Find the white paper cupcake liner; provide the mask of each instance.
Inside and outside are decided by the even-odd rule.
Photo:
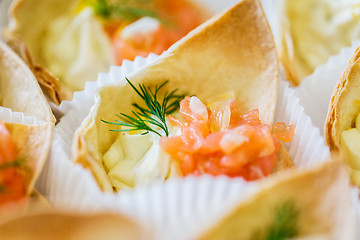
[[[247,183],[240,179],[231,179],[224,176],[215,178],[208,176],[190,177],[180,180],[171,180],[163,184],[154,184],[148,188],[144,187],[138,188],[133,191],[127,191],[122,193],[107,195],[107,204],[112,205],[117,204],[119,211],[130,214],[144,224],[156,230],[157,235],[157,239],[193,239],[193,237],[229,209],[229,207],[242,200],[256,189],[256,183]]]
[[[304,107],[304,112],[310,116],[313,124],[320,129],[320,134],[324,136],[324,125],[328,110],[330,99],[334,88],[337,82],[344,70],[348,62],[358,46],[360,45],[360,40],[358,40],[353,42],[352,47],[343,48],[340,53],[329,58],[326,64],[320,66],[315,70],[313,74],[303,79],[299,87],[295,88],[295,93],[300,100],[300,104]]]
[[[165,183],[155,183],[147,187],[140,187],[133,190],[122,191],[116,194],[101,192],[90,172],[71,162],[71,149],[73,134],[87,115],[94,103],[94,96],[97,89],[107,84],[122,80],[125,76],[157,58],[153,53],[147,58],[137,57],[134,62],[127,61],[120,67],[112,67],[109,73],[99,73],[98,81],[87,83],[84,91],[76,92],[71,102],[63,102],[59,109],[65,114],[55,129],[53,142],[49,159],[39,180],[37,186],[40,191],[56,209],[64,209],[74,211],[88,211],[107,210],[124,213],[136,218],[142,223],[154,229],[157,239],[190,239],[213,219],[221,214],[232,204],[240,201],[249,193],[256,188],[256,183],[247,183],[240,179],[231,179],[224,176],[220,177],[213,177],[209,176],[180,178],[171,179]],[[303,113],[303,108],[299,105],[299,101],[294,92],[285,81],[281,80],[278,91],[279,95],[275,116],[275,121],[280,121],[289,124],[296,124],[296,128],[294,140],[286,146],[297,168],[308,167],[326,160],[329,155],[328,149],[324,143],[324,139],[319,135],[319,130],[312,125],[308,116]]]
[[[79,210],[86,209],[93,209],[95,205],[90,205],[85,202],[89,195],[100,195],[100,191],[94,179],[89,171],[85,171],[82,166],[72,163],[66,154],[63,149],[64,144],[61,140],[59,135],[55,129],[53,140],[48,159],[40,176],[36,186],[42,194],[43,192],[53,207],[60,208],[64,207],[67,209]],[[86,195],[79,196],[76,194],[84,194]]]
[[[319,129],[313,126],[309,117],[303,111],[303,107],[299,104],[299,100],[295,95],[293,89],[289,88],[289,84],[285,81],[281,80],[279,86],[279,94],[275,114],[275,122],[284,122],[287,124],[296,124],[295,136],[290,143],[285,144],[294,163],[297,168],[301,168],[311,166],[314,164],[319,163],[326,160],[329,155],[329,151],[325,144],[324,138],[320,136]],[[281,74],[280,79],[285,79],[284,78],[283,74]]]
[[[22,124],[27,124],[31,125],[40,124],[44,123],[44,121],[39,120],[32,116],[28,116],[23,113],[19,112],[13,112],[11,109],[3,107],[0,106],[0,120],[6,122]]]

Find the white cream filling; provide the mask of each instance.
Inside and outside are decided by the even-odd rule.
[[[108,172],[108,175],[113,186],[118,190],[129,188],[133,188],[137,186],[150,184],[156,181],[165,181],[165,179],[179,175],[178,166],[172,162],[169,155],[162,150],[159,143],[160,138],[161,137],[154,133],[150,133],[145,135],[136,134],[132,135],[128,133],[119,133],[117,138],[103,158],[103,162]],[[181,132],[179,127],[172,127],[168,124],[171,136],[179,135]]]
[[[342,47],[351,45],[352,40],[360,38],[360,17],[359,13],[360,9],[359,1],[355,0],[304,0],[298,1],[290,1],[293,6],[290,15],[292,26],[292,33],[295,46],[300,57],[307,62],[308,67],[313,68],[326,62],[328,57],[339,52]]]
[[[114,63],[114,57],[110,40],[103,31],[101,23],[96,19],[91,8],[84,8],[77,16],[69,15],[64,15],[55,20],[50,24],[46,35],[44,39],[44,49],[43,53],[46,64],[50,71],[60,78],[70,90],[74,91],[83,89],[86,81],[96,81],[98,72],[108,71],[110,66]]]

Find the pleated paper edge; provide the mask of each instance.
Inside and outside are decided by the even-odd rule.
[[[24,113],[20,112],[14,112],[9,108],[1,107],[0,105],[0,120],[4,122],[15,123],[19,124],[36,125],[45,123],[44,121],[40,120],[33,116],[25,115]]]
[[[336,84],[351,57],[354,53],[356,49],[360,44],[360,40],[355,40],[350,47],[342,48],[339,54],[330,57],[326,63],[316,68],[313,74],[303,79],[300,85],[295,90],[296,96],[300,99],[300,103],[304,108],[304,112],[311,117],[312,123],[319,128],[322,137],[324,134],[324,125],[328,110],[330,99]]]

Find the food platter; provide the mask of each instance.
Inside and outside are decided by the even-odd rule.
[[[47,219],[66,225],[67,219],[106,229],[110,236],[115,225],[106,223],[112,218],[122,226],[129,239],[226,239],[231,236],[241,239],[273,239],[304,238],[337,239],[341,236],[347,239],[358,239],[360,213],[357,183],[356,150],[345,150],[344,143],[334,150],[330,134],[323,131],[334,126],[324,122],[343,121],[339,109],[350,105],[340,91],[344,81],[355,81],[348,73],[357,60],[355,52],[359,42],[353,41],[352,46],[344,45],[340,53],[329,58],[328,62],[319,66],[297,86],[291,65],[282,48],[284,34],[288,34],[283,20],[288,12],[284,10],[290,1],[245,0],[244,1],[200,1],[195,2],[213,16],[164,51],[123,60],[120,67],[113,63],[101,70],[88,66],[86,74],[78,75],[83,83],[70,90],[68,82],[45,60],[48,47],[34,46],[38,37],[20,23],[25,20],[26,1],[15,4],[9,18],[0,19],[3,30],[3,39],[14,52],[12,56],[25,71],[29,81],[38,81],[39,85],[30,89],[21,88],[21,93],[12,99],[6,93],[16,85],[0,84],[4,93],[0,92],[0,120],[8,124],[23,124],[42,129],[38,140],[29,140],[24,149],[37,149],[47,156],[35,174],[36,198],[32,186],[24,197],[27,201],[20,207],[3,205],[9,210],[0,213],[0,232],[11,239],[17,236],[11,225],[26,224]],[[20,102],[39,89],[38,109]],[[18,70],[12,67],[4,76],[10,79],[18,77]],[[75,19],[88,9],[80,4],[75,11]],[[56,235],[68,234],[81,239],[74,230],[64,234],[54,228]],[[41,34],[51,35],[57,20]],[[10,1],[1,1],[0,10],[7,11]],[[149,14],[162,24],[162,20],[146,10],[141,12],[147,18]],[[175,106],[172,112],[165,110],[167,100]],[[94,214],[100,214],[98,222],[91,222]],[[108,25],[103,18],[100,22],[106,30]],[[0,171],[8,166],[6,157]],[[18,172],[15,158],[13,168]],[[78,228],[86,232],[86,225]],[[1,100],[2,95],[11,100]],[[68,42],[59,48],[70,46]],[[17,133],[13,137],[16,146]],[[48,232],[40,236],[46,239]],[[309,224],[312,220],[320,224]],[[285,220],[279,220],[280,214]]]

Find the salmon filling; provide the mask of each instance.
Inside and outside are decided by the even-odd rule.
[[[131,24],[135,24],[124,20],[112,20],[104,22],[104,29],[110,38],[111,39],[117,65],[121,65],[124,59],[133,60],[137,56],[141,56],[145,57],[150,53],[160,54],[188,33],[206,20],[206,14],[201,11],[198,7],[186,0],[169,1],[165,0],[158,1],[154,1],[149,6],[156,10],[156,14],[162,19],[159,20],[147,17],[148,22],[143,26],[141,19],[140,19],[131,34],[124,34],[124,29]],[[137,31],[135,30],[143,27],[143,31]]]
[[[26,196],[26,189],[24,175],[22,171],[24,170],[18,167],[21,161],[17,160],[15,152],[15,147],[10,133],[3,122],[0,121],[0,205],[7,202],[12,201],[16,201],[22,199]]]
[[[181,128],[181,135],[172,137],[161,137],[160,142],[162,149],[178,162],[180,168],[183,175],[193,174],[198,175],[206,173],[213,175],[219,175],[223,174],[233,177],[242,177],[247,180],[254,180],[270,175],[277,160],[276,152],[280,150],[281,146],[280,141],[289,142],[294,137],[295,126],[291,125],[287,126],[283,123],[276,123],[272,132],[269,125],[262,124],[259,118],[259,111],[256,109],[242,115],[238,113],[238,108],[236,100],[232,99],[221,100],[210,104],[206,106],[196,97],[187,97],[180,102],[180,112],[185,120],[185,122],[178,120],[171,116],[168,116],[170,124]]]

